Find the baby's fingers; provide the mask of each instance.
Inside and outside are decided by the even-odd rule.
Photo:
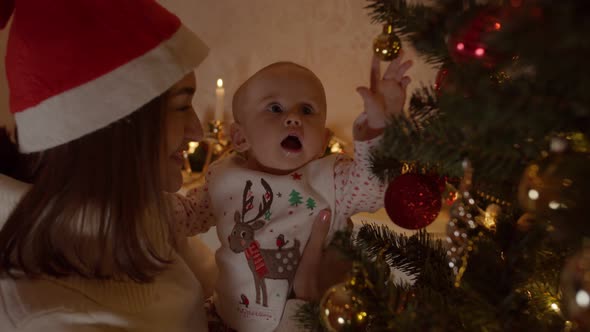
[[[411,60],[407,60],[409,61],[405,61],[402,65],[400,65],[393,78],[397,81],[401,83],[402,79],[408,70],[412,67],[413,63]]]
[[[400,67],[401,62],[404,56],[404,54],[403,50],[400,50],[399,54],[398,52],[398,57],[391,62],[388,66],[383,76],[383,79],[392,79],[395,75]]]
[[[380,79],[381,79],[380,74],[380,59],[375,55],[373,55],[371,64],[370,81],[370,85],[369,87],[372,92],[374,92],[377,90],[377,86]]]
[[[407,76],[405,76],[401,79],[400,83],[403,89],[406,90],[408,85],[411,83],[411,78]]]

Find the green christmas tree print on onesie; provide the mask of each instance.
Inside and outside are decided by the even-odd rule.
[[[298,205],[303,203],[302,198],[302,197],[299,192],[295,191],[297,190],[292,190],[292,192],[290,194],[289,201],[291,205],[297,207]]]

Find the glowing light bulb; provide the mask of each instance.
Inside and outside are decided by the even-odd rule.
[[[532,200],[537,200],[539,197],[539,192],[537,190],[533,189],[532,189],[528,191],[528,197]]]
[[[576,302],[577,305],[583,308],[588,308],[586,307],[590,306],[590,294],[584,290],[579,290],[576,294],[575,298]]]

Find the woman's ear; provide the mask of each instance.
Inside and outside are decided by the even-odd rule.
[[[234,150],[238,152],[243,152],[247,151],[250,147],[244,134],[243,131],[242,127],[237,123],[235,122],[231,124],[230,129],[230,136]]]

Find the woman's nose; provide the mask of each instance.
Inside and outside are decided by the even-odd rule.
[[[201,123],[196,113],[192,112],[186,124],[185,129],[185,138],[191,141],[201,141],[203,138],[203,131]]]

